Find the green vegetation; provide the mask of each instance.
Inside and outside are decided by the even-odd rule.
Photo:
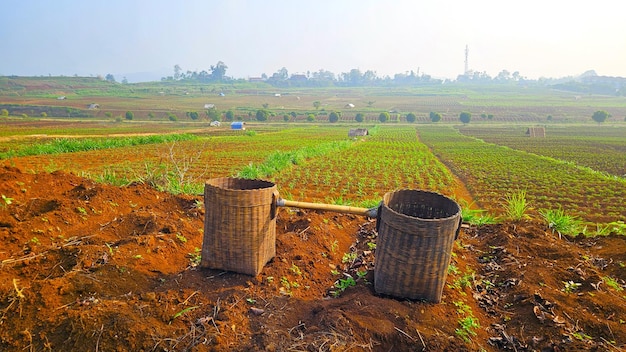
[[[579,234],[582,230],[582,221],[579,219],[573,216],[565,214],[564,209],[558,208],[560,209],[548,209],[540,210],[540,213],[546,221],[553,232],[556,232],[560,235],[570,235],[574,236]]]
[[[429,113],[429,117],[432,123],[433,122],[437,122],[441,121],[442,117],[442,115],[440,113],[436,112],[431,112]]]
[[[261,109],[256,111],[256,119],[257,121],[262,122],[267,121],[269,114],[269,113],[267,110]]]
[[[347,148],[351,145],[351,141],[342,141],[338,142],[330,142],[313,147],[307,147],[293,151],[277,152],[270,154],[264,162],[259,164],[250,164],[238,173],[237,177],[253,179],[267,178],[284,169],[292,165],[298,165],[308,158],[315,157],[338,151],[342,149]]]
[[[98,139],[86,138],[59,138],[45,143],[29,145],[21,149],[0,153],[0,159],[6,159],[12,157],[17,157],[34,155],[53,154],[70,153],[82,151],[89,151],[105,149],[126,147],[149,144],[174,142],[179,141],[193,140],[198,137],[190,134],[171,134],[169,135],[141,136],[117,138],[102,138]]]
[[[464,180],[477,201],[485,205],[487,212],[498,215],[504,215],[505,211],[497,206],[504,195],[510,195],[520,189],[526,190],[525,198],[527,203],[538,209],[552,209],[557,205],[561,205],[563,213],[594,225],[613,222],[626,216],[626,180],[613,177],[571,163],[486,142],[482,140],[462,135],[450,127],[429,125],[420,127],[419,136],[443,162],[450,166],[457,176]],[[538,215],[529,209],[528,216]]]
[[[601,123],[605,121],[606,119],[610,117],[610,115],[607,111],[601,110],[600,110],[593,113],[592,118],[595,122]]]
[[[471,113],[465,111],[460,113],[459,118],[462,123],[467,124],[471,121]]]
[[[506,196],[505,213],[507,218],[511,220],[518,221],[528,217],[527,212],[529,210],[529,206],[526,199],[526,191],[523,190]]]

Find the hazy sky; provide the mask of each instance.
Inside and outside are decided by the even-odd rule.
[[[464,71],[465,45],[469,47],[469,68],[494,76],[504,69],[531,78],[578,75],[591,68],[601,75],[626,77],[626,25],[622,0],[577,1],[567,0],[383,0],[180,0],[0,0],[0,75],[117,75],[144,72],[173,75],[173,65],[179,64],[183,70],[202,71],[222,60],[228,67],[226,74],[238,78],[272,74],[285,66],[291,74],[324,69],[337,74],[355,68],[375,71],[381,76],[413,70],[441,78],[455,78]]]

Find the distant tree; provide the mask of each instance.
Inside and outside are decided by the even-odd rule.
[[[288,114],[284,114],[283,117],[284,122],[288,122],[290,119],[290,115]]]
[[[390,114],[387,112],[383,112],[379,114],[379,121],[383,123],[388,121],[390,118]]]
[[[292,118],[293,116],[294,120],[297,116],[297,113],[294,111],[293,110],[290,114]]]
[[[416,114],[412,112],[411,112],[407,114],[406,118],[407,122],[412,123],[416,121]]]
[[[129,111],[128,110],[125,114],[125,118],[128,120],[133,120],[134,116],[133,112]]]
[[[494,116],[493,114],[488,114],[487,117],[489,120],[493,120]]]
[[[226,72],[227,67],[224,62],[220,61],[218,61],[218,62],[215,66],[211,65],[210,70],[211,70],[211,74],[210,75],[212,80],[219,81],[220,81],[224,80]]]
[[[112,112],[105,112],[105,116],[108,118],[112,118],[113,115]]]
[[[205,114],[208,120],[212,121],[219,120],[219,114],[216,108],[210,108],[205,111]]]
[[[21,116],[23,118],[28,118],[29,117],[28,114],[24,113],[22,113]]]
[[[267,109],[269,106],[269,104],[267,103],[263,103],[262,105],[264,109]]]
[[[0,111],[0,115],[3,116],[9,116],[9,111],[7,109],[3,109],[1,110]]]
[[[429,116],[432,122],[437,122],[441,121],[442,117],[442,115],[440,113],[436,112],[430,112]]]
[[[174,67],[174,77],[173,75],[174,80],[178,80],[181,79],[181,74],[182,70],[180,66],[177,63]]]
[[[355,121],[360,123],[364,121],[364,117],[365,117],[363,113],[357,113],[355,117]]]
[[[149,118],[152,119],[155,117],[153,112],[149,112],[148,115]]]
[[[311,122],[315,121],[315,115],[311,113],[309,115],[308,113],[306,120],[309,122]]]
[[[328,118],[329,122],[334,123],[338,121],[339,119],[339,115],[338,113],[333,111],[333,112],[330,113]]]
[[[371,108],[375,102],[376,101],[367,101],[367,103],[368,107],[369,107]]]
[[[115,77],[111,74],[110,73],[105,76],[106,81],[114,83],[115,81],[116,83]]]
[[[233,121],[235,117],[235,115],[233,111],[231,110],[229,110],[225,112],[225,117],[227,121]]]
[[[465,111],[460,113],[459,118],[462,123],[467,124],[470,122],[471,118],[471,113]]]
[[[314,100],[313,105],[316,110],[320,108],[321,104],[321,102],[319,101],[315,101]]]
[[[553,116],[552,115],[548,115],[546,119],[548,120],[546,121],[552,121],[553,120]]]
[[[603,110],[600,110],[593,113],[592,118],[595,122],[601,123],[605,121],[610,115],[608,112]]]
[[[267,121],[269,114],[270,113],[266,110],[261,109],[256,111],[256,120],[261,122],[266,121]]]
[[[191,112],[187,112],[187,116],[193,120],[198,120],[199,116],[198,112],[194,111],[189,111]]]
[[[167,114],[168,120],[174,122],[178,121],[178,116],[176,114],[169,112]]]
[[[122,84],[128,84],[128,81],[126,77],[123,77],[122,82]]]
[[[486,119],[487,118],[487,114],[483,113],[480,115],[481,118]]]
[[[44,118],[48,116],[46,112],[42,112],[41,111],[40,116]]]

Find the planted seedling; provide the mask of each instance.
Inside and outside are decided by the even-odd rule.
[[[564,284],[564,288],[562,291],[569,294],[574,292],[583,284],[570,281],[566,281],[568,282],[563,282]]]
[[[350,252],[348,253],[344,253],[343,257],[342,258],[342,263],[350,263],[354,262],[357,258],[357,256],[358,256],[356,252]]]
[[[201,260],[201,249],[196,247],[193,253],[188,253],[187,257],[188,256],[189,257],[191,266],[194,267],[198,266],[200,264]]]
[[[6,197],[3,193],[1,196],[4,204],[2,205],[5,206],[12,204],[13,200],[13,198]]]
[[[606,276],[602,278],[605,284],[610,287],[617,291],[623,291],[623,287],[621,286],[617,280],[611,277]]]
[[[303,274],[302,273],[300,269],[296,264],[292,264],[292,267],[291,265],[290,269],[294,274],[299,276]]]

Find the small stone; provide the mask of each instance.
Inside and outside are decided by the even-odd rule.
[[[255,315],[262,315],[265,311],[266,310],[254,307],[251,307],[249,311]]]

